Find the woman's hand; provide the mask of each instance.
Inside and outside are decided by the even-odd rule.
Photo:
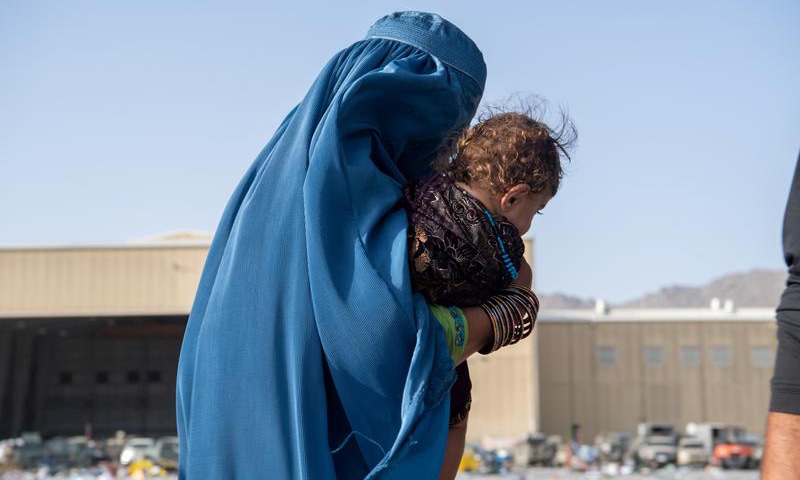
[[[468,335],[466,344],[461,359],[462,361],[482,348],[489,342],[493,340],[494,336],[490,320],[483,309],[478,307],[461,308],[468,323]],[[530,288],[532,281],[532,270],[527,261],[523,258],[520,265],[518,277],[511,283]]]
[[[523,286],[527,288],[531,288],[532,282],[532,269],[528,262],[523,258],[521,262],[520,267],[518,270],[518,277],[512,282],[513,284]]]

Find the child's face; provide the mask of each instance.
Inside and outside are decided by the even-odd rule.
[[[531,227],[534,216],[545,207],[553,195],[546,191],[538,192],[530,192],[526,185],[516,185],[510,189],[501,197],[499,201],[501,212],[505,218],[516,227],[520,235],[525,234]]]

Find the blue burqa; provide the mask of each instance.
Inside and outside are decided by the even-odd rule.
[[[420,294],[412,292],[407,261],[407,216],[402,207],[401,185],[428,173],[435,151],[472,119],[485,82],[485,66],[480,51],[466,35],[437,15],[408,11],[383,17],[370,28],[367,37],[332,57],[303,99],[288,115],[245,174],[224,211],[209,252],[184,337],[178,369],[177,420],[180,443],[180,479],[436,479],[446,443],[450,386],[454,375],[443,333]]]

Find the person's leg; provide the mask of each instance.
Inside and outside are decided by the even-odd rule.
[[[456,477],[465,446],[465,440],[467,429],[468,414],[462,421],[449,427],[447,443],[444,458],[439,476],[439,480],[452,480]]]
[[[456,379],[451,389],[450,404],[450,415],[448,435],[445,453],[439,477],[440,480],[451,480],[455,478],[464,450],[468,416],[471,406],[471,381],[467,362],[463,361],[455,367]]]

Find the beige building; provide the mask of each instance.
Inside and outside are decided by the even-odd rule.
[[[142,434],[167,434],[175,431],[175,373],[182,334],[211,239],[203,234],[179,233],[122,245],[0,249],[0,400],[0,439],[35,429],[46,435],[72,435],[82,433],[88,424],[97,435],[108,435],[119,429]],[[535,367],[531,342],[474,362],[473,373],[486,387],[475,394],[482,404],[500,406],[514,415],[494,418],[473,417],[474,433],[510,435],[536,428]],[[492,384],[503,379],[491,372],[500,369],[518,379],[512,384]]]
[[[46,435],[79,434],[89,424],[98,436],[118,430],[152,435],[174,433],[175,372],[182,333],[210,242],[208,235],[175,234],[123,245],[101,246],[0,249],[0,439],[35,429]],[[641,420],[668,421],[681,428],[689,421],[726,421],[761,433],[768,400],[768,385],[775,346],[774,311],[737,309],[731,306],[698,310],[542,311],[532,339],[489,356],[475,356],[469,360],[474,386],[469,438],[517,437],[533,430],[566,435],[572,423],[581,423],[587,436],[606,431],[631,430]]]
[[[209,244],[208,236],[175,235],[161,239],[114,246],[101,246],[0,249],[0,439],[16,435],[23,431],[35,430],[47,435],[81,435],[89,425],[97,436],[111,435],[119,428],[131,433],[162,435],[175,433],[175,374],[181,338]]]
[[[540,374],[540,428],[545,432],[566,435],[571,424],[580,424],[588,440],[598,433],[617,431],[635,431],[636,423],[644,421],[671,422],[681,431],[688,422],[721,422],[743,426],[749,431],[763,434],[769,400],[769,386],[776,347],[775,313],[773,309],[736,309],[729,305],[704,309],[676,309],[610,310],[562,311],[543,312],[536,328],[540,348],[537,362]]]

